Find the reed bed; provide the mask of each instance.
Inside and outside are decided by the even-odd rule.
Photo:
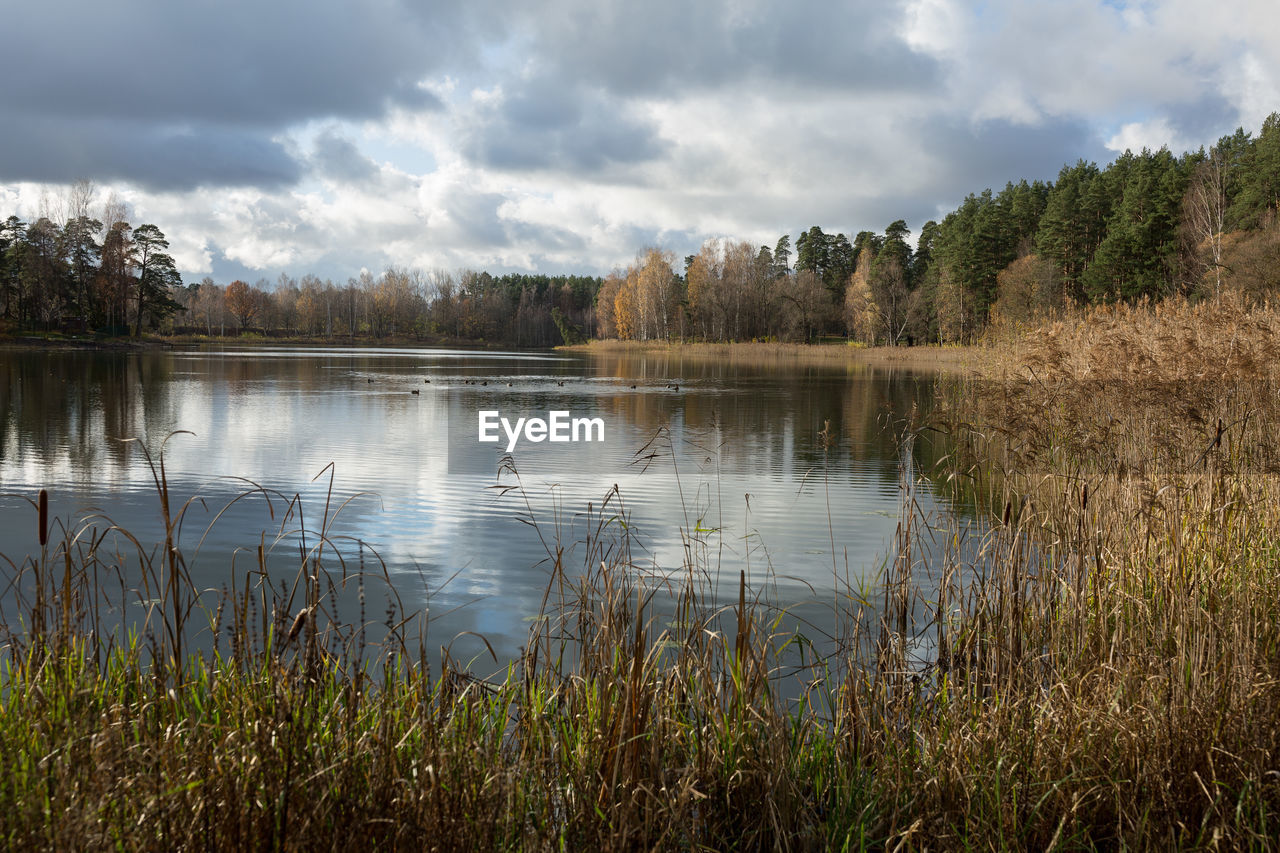
[[[955,475],[974,483],[1011,544],[1024,540],[1034,559],[1010,559],[1006,576],[971,612],[972,639],[952,662],[963,669],[974,656],[997,655],[986,700],[969,712],[967,738],[952,739],[936,783],[953,794],[974,786],[949,780],[986,777],[980,808],[971,808],[962,823],[984,841],[1023,828],[1036,845],[1274,848],[1280,827],[1280,499],[1275,434],[1280,421],[1276,312],[1226,296],[1209,302],[1098,308],[1027,334],[1006,353],[999,379],[970,386],[949,405],[949,426],[957,440]]]
[[[698,362],[710,362],[751,368],[776,366],[780,363],[796,363],[806,365],[863,365],[868,367],[895,368],[967,374],[977,371],[984,354],[983,347],[953,345],[882,346],[867,347],[843,341],[810,344],[769,341],[716,342],[651,340],[647,341],[592,340],[587,343],[556,348],[602,355],[633,354],[652,354]]]
[[[940,383],[940,415],[903,431],[904,451],[925,432],[946,432],[955,449],[934,477],[984,510],[974,530],[922,517],[914,500],[915,473],[904,467],[899,535],[875,582],[859,587],[833,567],[832,630],[795,622],[743,573],[723,578],[708,533],[684,530],[686,562],[663,573],[645,564],[617,491],[578,519],[579,542],[560,542],[554,520],[525,518],[547,533],[547,592],[521,658],[486,678],[458,664],[428,623],[392,599],[381,619],[343,621],[334,604],[341,585],[371,583],[333,539],[327,506],[285,583],[266,571],[264,556],[215,595],[195,588],[185,569],[181,517],[158,459],[155,489],[167,533],[159,548],[105,534],[101,519],[54,526],[37,500],[28,522],[40,526],[41,554],[12,565],[0,698],[0,834],[8,846],[29,848],[514,849],[960,849],[1273,848],[1280,829],[1280,505],[1271,435],[1278,420],[1269,313],[1227,302],[1099,312],[1020,342],[999,381]],[[147,605],[147,618],[123,632],[94,607],[113,583]],[[291,503],[280,530],[301,526]]]

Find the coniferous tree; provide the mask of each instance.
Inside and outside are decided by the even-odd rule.
[[[1109,209],[1108,197],[1103,186],[1101,175],[1096,165],[1082,160],[1061,170],[1057,181],[1048,192],[1035,239],[1037,249],[1040,254],[1055,263],[1059,270],[1066,296],[1077,301],[1084,298],[1083,277],[1102,238]]]
[[[133,233],[132,253],[138,273],[135,283],[136,319],[133,335],[139,337],[146,318],[159,319],[180,308],[170,295],[170,288],[181,285],[181,280],[172,257],[164,251],[170,246],[162,231],[154,224],[142,224]]]
[[[855,253],[852,245],[844,234],[836,234],[828,236],[827,266],[823,272],[823,280],[834,305],[843,301],[845,287],[855,265]]]
[[[104,238],[100,256],[100,263],[96,283],[100,304],[104,306],[105,326],[112,331],[122,328],[128,329],[128,310],[127,305],[132,285],[131,281],[133,260],[131,234],[132,228],[124,221],[115,221],[109,228]]]
[[[904,271],[909,271],[912,265],[912,250],[908,243],[911,232],[904,220],[897,220],[886,227],[881,248],[875,260],[880,263],[892,257]]]
[[[773,251],[774,263],[775,263],[774,272],[775,277],[785,275],[790,272],[791,243],[789,235],[784,234],[778,240]]]
[[[1166,148],[1154,153],[1144,149],[1138,156],[1127,152],[1107,174],[1119,198],[1106,227],[1106,232],[1083,279],[1084,288],[1091,301],[1134,300],[1143,297],[1163,297],[1172,291],[1176,272],[1177,232],[1181,202],[1185,189],[1185,170]]]
[[[922,226],[916,249],[911,258],[911,278],[914,283],[922,280],[926,272],[933,265],[935,248],[939,232],[939,226],[937,222],[929,220]]]
[[[1238,189],[1232,201],[1229,218],[1237,228],[1258,228],[1280,208],[1280,113],[1272,113],[1265,121],[1259,134],[1244,155],[1244,162]]]
[[[102,223],[85,215],[81,215],[67,222],[62,233],[65,255],[68,261],[70,278],[73,284],[72,299],[64,310],[65,316],[76,320],[82,333],[88,329],[95,311],[92,304],[93,282],[101,259],[102,247],[96,240],[96,235],[102,231]]]
[[[63,255],[60,229],[44,216],[26,230],[25,239],[19,245],[21,253],[20,290],[21,321],[38,323],[49,329],[60,318],[60,309],[65,300],[64,291],[68,288],[69,274]]]
[[[14,319],[17,311],[20,291],[21,256],[21,245],[25,238],[27,224],[12,214],[0,227],[0,300],[3,304],[3,316],[8,319]]]

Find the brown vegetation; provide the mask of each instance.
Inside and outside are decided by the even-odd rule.
[[[1275,435],[1280,422],[1276,312],[1226,297],[1194,305],[1178,301],[1152,307],[1098,308],[1026,334],[1007,359],[1005,376],[954,398],[951,425],[990,504],[1003,518],[1011,560],[988,581],[1005,592],[978,600],[979,635],[1002,660],[984,699],[938,721],[943,726],[966,725],[968,737],[949,741],[933,774],[941,802],[976,793],[966,779],[1000,779],[1021,794],[990,805],[1003,827],[1036,825],[1035,846],[1070,838],[1092,845],[1267,846],[1280,808],[1280,692],[1280,536],[1280,458]],[[921,734],[928,751],[940,745],[938,729]]]
[[[819,345],[773,342],[742,342],[732,343],[594,340],[586,344],[558,348],[574,351],[600,353],[623,352],[661,352],[688,358],[726,361],[733,364],[750,363],[777,363],[786,359],[829,364],[841,362],[856,365],[954,373],[974,373],[979,371],[991,354],[986,347],[970,346],[865,347],[842,344]]]

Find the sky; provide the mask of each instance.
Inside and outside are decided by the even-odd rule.
[[[0,217],[56,211],[70,183],[89,178],[101,204],[111,192],[128,206],[131,224],[156,223],[166,234],[184,279],[253,280],[311,273],[337,281],[392,265],[418,269],[601,274],[626,265],[647,245],[690,255],[707,239],[725,238],[769,245],[812,226],[852,234],[905,219],[913,230],[955,208],[967,194],[1022,178],[1050,180],[1080,158],[1104,164],[1128,148],[1193,150],[1241,127],[1255,132],[1280,103],[1280,7],[1274,0],[1178,0],[1144,3],[1086,0],[785,0],[650,0],[644,3],[591,0],[427,2],[420,0],[188,0],[57,0],[43,5],[0,0]]]

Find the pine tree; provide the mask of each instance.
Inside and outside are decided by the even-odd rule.
[[[12,214],[0,227],[0,298],[3,302],[3,317],[13,318],[16,311],[20,293],[21,245],[25,238],[27,224]]]
[[[1232,223],[1239,228],[1257,228],[1266,222],[1269,215],[1280,209],[1280,113],[1272,113],[1264,122],[1262,129],[1245,156],[1238,193],[1233,200],[1229,216]]]
[[[785,275],[790,271],[789,266],[791,254],[791,249],[790,236],[785,234],[778,239],[773,252],[774,264],[774,273],[775,277]]]
[[[162,232],[156,225],[144,224],[133,232],[132,252],[138,273],[135,283],[137,308],[134,337],[140,336],[146,318],[160,319],[181,307],[170,297],[170,288],[181,285],[181,279],[176,269],[173,258],[163,251],[170,246]]]
[[[70,278],[74,286],[71,292],[72,298],[64,309],[66,316],[77,318],[81,333],[88,329],[94,311],[91,303],[92,285],[101,257],[102,247],[94,238],[103,228],[101,221],[82,215],[67,222],[62,233],[64,255],[68,258]]]
[[[1079,300],[1084,297],[1083,277],[1103,236],[1106,218],[1109,213],[1109,197],[1096,165],[1082,160],[1070,167],[1063,166],[1056,183],[1049,190],[1034,241],[1039,254],[1055,263],[1061,276],[1066,297]]]

